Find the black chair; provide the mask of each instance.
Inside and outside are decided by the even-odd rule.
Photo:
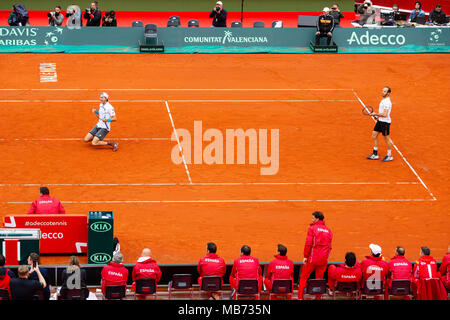
[[[275,297],[282,297],[290,300],[292,297],[292,293],[293,281],[290,279],[275,279],[272,284],[272,288],[269,294],[269,300],[271,300]]]
[[[147,24],[145,27],[144,33],[145,43],[148,44],[156,44],[157,42],[157,26],[154,24]]]
[[[189,296],[192,300],[193,291],[192,280],[192,275],[190,274],[174,274],[172,278],[172,281],[169,282],[168,290],[169,294],[169,300],[171,299],[172,291],[189,291]]]
[[[356,282],[337,282],[335,289],[333,291],[333,300],[336,300],[336,294],[343,294],[347,296],[351,296],[355,298],[355,300],[359,300],[359,294],[358,283]]]
[[[191,19],[193,20],[189,20],[188,23],[188,27],[199,27],[199,21],[197,20]]]
[[[149,295],[155,296],[153,297],[156,299],[157,290],[155,278],[143,278],[141,279],[137,279],[135,284],[136,288],[135,290],[136,296],[145,296],[146,299]]]
[[[105,291],[105,298],[109,300],[120,300],[124,298],[125,297],[126,287],[125,285],[109,285],[111,286],[106,286]]]
[[[60,295],[58,299],[59,300],[86,300],[85,292],[84,289],[65,289],[60,291]]]
[[[248,297],[246,298],[252,297],[257,300],[259,300],[258,280],[256,279],[239,279],[238,289],[236,293],[236,300],[240,300],[241,297]]]
[[[144,27],[143,22],[141,21],[133,21],[132,23],[132,27]]]
[[[171,16],[168,21],[167,23],[167,27],[180,27],[180,17],[178,16]]]
[[[278,21],[273,21],[272,24],[272,28],[283,28],[283,21],[277,20]]]
[[[371,297],[380,296],[384,298],[384,289],[383,285],[384,285],[383,281],[379,280],[366,280],[361,291],[361,297],[366,297],[364,298]]]
[[[307,282],[306,290],[306,294],[310,295],[314,295],[317,298],[326,293],[326,288],[327,284],[326,279],[309,279]]]
[[[222,278],[219,276],[205,276],[203,277],[202,278],[202,282],[200,290],[202,291],[211,292],[215,292],[221,295],[222,285]]]
[[[393,280],[391,284],[391,287],[389,291],[389,295],[396,296],[407,296],[411,294],[411,281],[409,280]]]
[[[253,27],[256,28],[264,28],[265,26],[264,22],[262,21],[256,21],[253,23]]]
[[[33,296],[33,300],[37,300],[42,301],[44,300],[44,293],[43,289],[39,289],[41,290],[37,290]]]
[[[3,301],[10,300],[9,293],[7,289],[0,289],[0,301]]]
[[[231,23],[231,27],[242,27],[242,23],[239,21],[234,21]]]

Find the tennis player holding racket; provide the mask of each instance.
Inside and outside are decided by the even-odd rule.
[[[109,132],[111,128],[111,121],[117,121],[114,108],[109,102],[109,97],[107,93],[103,92],[100,96],[100,104],[98,109],[92,109],[92,112],[97,115],[98,121],[95,127],[85,136],[84,141],[87,142],[92,141],[92,145],[97,146],[105,146],[107,145],[112,147],[113,151],[117,151],[118,147],[118,142],[107,142],[103,141],[103,140]]]
[[[367,114],[378,119],[373,130],[372,135],[373,145],[374,145],[372,154],[366,157],[367,159],[371,160],[375,160],[379,159],[378,152],[378,134],[382,133],[387,145],[387,155],[381,160],[384,162],[392,161],[393,157],[391,152],[392,146],[392,141],[389,136],[390,132],[390,127],[391,121],[390,114],[392,109],[392,105],[391,101],[389,97],[391,92],[391,88],[387,86],[382,89],[382,96],[383,98],[380,103],[378,113],[372,112]]]

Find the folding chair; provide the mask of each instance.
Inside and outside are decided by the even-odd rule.
[[[197,20],[191,19],[193,20],[189,20],[188,23],[188,27],[199,27],[199,21]]]
[[[258,288],[258,280],[256,279],[239,279],[238,289],[236,293],[236,300],[241,300],[240,297],[253,297],[254,300],[259,300],[260,296]]]
[[[192,279],[192,275],[190,274],[174,274],[172,278],[172,281],[169,282],[168,291],[169,295],[168,299],[170,300],[171,299],[172,291],[185,291],[183,292],[189,291],[189,298],[192,299],[193,293]]]
[[[125,297],[126,287],[125,285],[110,285],[105,287],[105,298],[108,300],[121,300]]]
[[[84,289],[65,289],[61,291],[60,292],[60,296],[59,294],[58,300],[86,300],[86,298],[87,298],[82,290]]]
[[[168,21],[167,23],[167,27],[180,27],[180,17],[178,16],[171,16]]]
[[[154,299],[156,299],[157,293],[156,282],[154,278],[143,278],[141,279],[137,279],[136,282],[136,297],[139,296],[145,298],[147,301],[147,297],[150,295],[154,297]]]
[[[9,293],[7,289],[0,289],[0,301],[3,301],[10,300]]]
[[[239,21],[234,21],[231,23],[231,27],[242,27],[242,23]]]
[[[264,28],[265,26],[264,22],[262,21],[256,21],[253,23],[253,27],[256,28]]]
[[[374,298],[378,297],[382,297],[383,300],[384,298],[384,285],[383,281],[379,280],[366,280],[361,291],[361,298],[365,298],[370,297]]]
[[[44,293],[43,289],[39,289],[41,290],[37,290],[33,296],[33,300],[37,300],[42,301],[44,300]]]
[[[221,292],[222,288],[222,278],[219,276],[205,276],[203,277],[202,278],[201,291],[205,291],[209,293],[211,292],[218,293],[221,298],[222,294]]]
[[[348,297],[349,296],[354,297],[355,300],[359,300],[360,292],[357,282],[337,282],[335,289],[333,291],[333,300],[336,300],[336,294],[342,294]]]
[[[132,27],[142,27],[144,26],[142,21],[133,21],[132,23]]]
[[[273,300],[274,297],[282,297],[286,300],[290,300],[292,299],[292,295],[293,281],[290,279],[275,279],[272,284],[272,289],[269,294],[269,300]],[[275,300],[279,300],[281,299],[277,299]]]
[[[316,300],[320,300],[322,295],[326,293],[327,284],[326,279],[309,279],[307,282],[306,290],[306,294],[308,295],[312,295],[314,296]]]
[[[154,24],[147,24],[145,27],[144,36],[146,45],[147,44],[156,44],[157,42],[157,26]]]
[[[393,280],[391,284],[391,287],[389,291],[388,299],[390,299],[390,296],[410,296],[411,294],[411,281],[409,280]]]
[[[273,21],[272,24],[272,28],[283,28],[283,21],[279,21],[279,20],[277,21]]]

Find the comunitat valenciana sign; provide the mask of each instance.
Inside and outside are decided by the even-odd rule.
[[[55,45],[59,43],[62,33],[63,35],[64,28],[56,27],[49,30],[49,28],[44,29],[32,27],[0,27],[0,45],[9,46],[18,46]]]
[[[233,36],[233,32],[225,30],[223,35],[201,36],[193,35],[184,37],[184,43],[187,45],[199,44],[203,45],[205,44],[228,45],[240,45],[244,44],[259,45],[257,44],[265,45],[269,45],[269,40],[266,35],[250,36]]]

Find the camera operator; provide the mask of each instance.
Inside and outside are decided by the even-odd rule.
[[[360,15],[360,20],[358,24],[363,25],[367,23],[371,23],[371,24],[375,23],[376,11],[374,7],[373,9],[372,2],[369,0],[365,0],[363,4],[359,6],[357,11]]]
[[[106,12],[104,17],[103,18],[102,27],[117,27],[117,22],[114,9],[109,12]]]
[[[63,14],[61,14],[61,8],[60,6],[56,6],[55,9],[55,11],[47,13],[47,15],[49,19],[49,26],[61,26],[63,22],[64,18]]]
[[[437,4],[435,8],[431,11],[428,18],[431,23],[439,25],[446,24],[447,22],[446,14],[442,11],[441,4]]]
[[[213,27],[226,27],[227,12],[223,8],[223,4],[221,1],[217,1],[215,6],[208,17],[213,18],[213,22],[212,23]]]
[[[334,18],[335,26],[336,27],[340,27],[340,19],[343,18],[344,18],[344,14],[339,10],[339,7],[337,3],[334,3],[329,14]]]
[[[98,8],[98,1],[92,1],[91,4],[90,8],[86,8],[85,10],[84,17],[87,21],[85,26],[97,26],[99,27],[101,23],[101,12]]]
[[[67,24],[68,27],[75,27],[77,28],[82,26],[82,20],[81,9],[76,5],[73,5],[73,4],[68,7],[66,12]]]

